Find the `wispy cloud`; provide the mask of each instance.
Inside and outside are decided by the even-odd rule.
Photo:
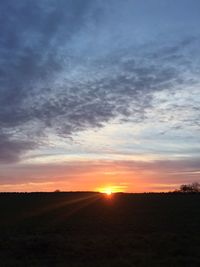
[[[137,191],[137,192],[157,190],[169,190],[177,188],[183,183],[196,181],[199,179],[200,165],[199,159],[186,159],[184,160],[178,160],[170,161],[170,160],[143,162],[145,161],[122,161],[102,160],[96,161],[92,160],[88,161],[74,161],[52,164],[54,163],[38,164],[29,164],[18,166],[13,166],[8,169],[2,168],[0,179],[1,180],[0,187],[1,192],[7,188],[12,191],[15,188],[21,188],[21,190],[29,191],[56,190],[59,186],[64,190],[92,190],[110,185],[114,188],[122,188],[127,191]]]
[[[35,156],[47,158],[47,154],[60,156],[59,161],[67,154],[90,160],[94,154],[94,159],[104,160],[110,157],[117,161],[131,155],[141,161],[148,157],[152,160],[167,159],[183,159],[195,159],[199,157],[198,136],[200,121],[200,99],[199,95],[200,75],[200,37],[199,1],[189,2],[185,0],[165,1],[125,1],[73,0],[28,1],[22,0],[18,3],[1,0],[0,17],[0,165],[7,173],[5,163],[13,165],[21,160],[18,167],[27,162],[34,162]],[[113,129],[112,134],[108,133],[108,126]],[[137,134],[130,136],[131,131]],[[95,136],[94,131],[100,131]]]

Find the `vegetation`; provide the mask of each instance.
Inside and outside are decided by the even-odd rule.
[[[184,184],[180,186],[179,192],[188,193],[199,193],[200,191],[200,183],[196,182],[195,182],[191,184]]]
[[[60,267],[64,266],[75,267],[109,267],[160,266],[191,267],[200,266],[200,194],[175,194],[171,193],[155,194],[114,194],[108,198],[104,194],[94,193],[69,193],[59,192],[59,194],[51,193],[14,194],[6,193],[0,194],[0,212],[1,216],[0,225],[0,267],[39,266],[45,267],[53,266]]]

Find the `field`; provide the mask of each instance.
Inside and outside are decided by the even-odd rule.
[[[40,266],[99,267],[166,266],[183,266],[187,267],[200,266],[200,194],[113,194],[110,198],[101,193],[58,193],[0,193],[0,266],[28,266]]]

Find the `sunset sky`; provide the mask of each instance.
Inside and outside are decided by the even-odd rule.
[[[53,191],[57,189],[67,191],[98,190],[109,187],[114,191],[134,192],[155,191],[167,191],[177,189],[180,184],[200,181],[200,17],[200,0],[194,0],[19,0],[0,0],[0,187],[0,191]]]

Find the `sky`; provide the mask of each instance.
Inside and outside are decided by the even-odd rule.
[[[65,191],[100,190],[109,187],[114,191],[132,192],[169,191],[178,188],[181,184],[200,181],[200,5],[200,0],[43,0],[1,0],[0,5],[0,177],[0,191],[53,191],[57,189]]]

